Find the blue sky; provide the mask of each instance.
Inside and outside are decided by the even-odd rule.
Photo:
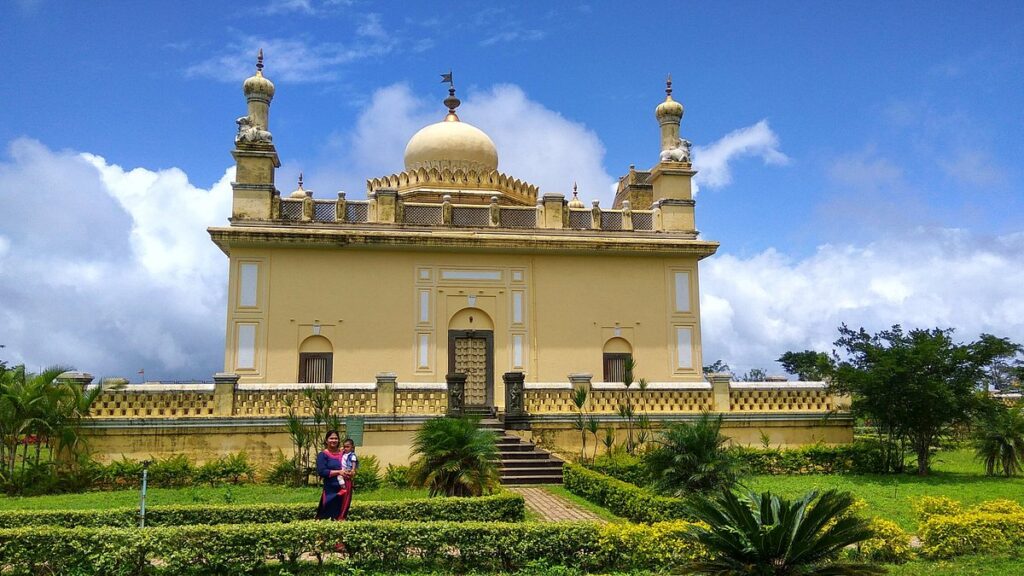
[[[452,67],[466,120],[486,130],[498,144],[502,170],[554,192],[565,192],[579,179],[583,198],[610,201],[609,185],[632,164],[648,169],[658,157],[658,130],[652,114],[671,71],[677,99],[687,106],[681,133],[693,143],[699,169],[698,228],[723,249],[702,267],[705,361],[722,358],[741,371],[760,365],[776,371],[772,360],[787,349],[828,346],[840,321],[876,329],[892,324],[956,327],[965,340],[985,331],[1024,341],[1022,189],[1024,146],[1024,4],[1012,2],[796,3],[447,3],[443,4],[281,0],[247,2],[97,3],[86,8],[42,0],[22,0],[0,15],[6,78],[0,87],[0,198],[12,217],[0,225],[0,358],[37,366],[62,361],[100,374],[130,373],[144,366],[156,378],[206,377],[220,367],[224,262],[202,229],[223,222],[235,118],[245,112],[240,83],[251,71],[257,47],[266,50],[266,73],[277,85],[270,126],[283,163],[277,186],[287,193],[300,169],[319,196],[343,189],[360,198],[364,179],[398,170],[405,141],[421,126],[440,118],[445,91],[437,75]],[[154,296],[174,303],[154,314],[146,308]]]

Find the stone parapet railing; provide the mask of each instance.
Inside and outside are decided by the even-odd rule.
[[[399,383],[393,374],[381,373],[374,382],[318,384],[286,383],[258,384],[238,383],[238,376],[218,373],[215,383],[136,384],[104,389],[94,404],[91,416],[102,419],[190,418],[230,417],[252,418],[288,416],[290,410],[300,417],[312,416],[313,408],[304,390],[312,388],[330,391],[334,413],[345,416],[429,416],[445,414],[449,410],[448,383]],[[569,382],[528,383],[522,384],[521,413],[524,417],[571,415],[577,411],[572,399],[574,387],[584,386],[588,391],[586,411],[598,416],[616,416],[627,395],[635,410],[653,415],[692,414],[704,411],[737,414],[773,413],[781,414],[837,412],[848,409],[848,399],[831,393],[824,382],[733,382],[713,375],[708,382],[651,382],[643,391],[635,384],[627,390],[622,383],[591,382],[588,375],[572,375]]]
[[[344,193],[338,193],[338,199],[314,199],[309,191],[305,198],[283,198],[274,195],[271,217],[274,221],[314,223],[400,224],[410,226],[429,226],[463,228],[543,229],[560,229],[615,231],[664,231],[658,217],[659,209],[657,205],[648,210],[631,210],[628,200],[621,209],[604,209],[594,200],[592,208],[570,208],[561,195],[547,197],[535,206],[517,206],[499,205],[497,197],[491,197],[491,204],[454,204],[447,195],[441,202],[405,202],[392,191],[382,190],[369,193],[368,200],[347,201]]]

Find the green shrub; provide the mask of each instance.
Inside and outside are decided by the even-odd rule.
[[[357,490],[371,491],[379,489],[382,484],[379,461],[375,456],[371,455],[359,457],[358,473],[356,479],[356,486]]]
[[[384,474],[384,483],[390,486],[401,489],[407,488],[411,486],[410,474],[410,470],[409,466],[399,466],[389,463]]]
[[[593,503],[606,508],[615,514],[635,522],[651,523],[671,520],[686,519],[688,515],[686,504],[683,499],[659,496],[636,486],[585,468],[579,465],[566,463],[563,469],[563,482],[567,490]]]
[[[143,465],[141,461],[131,460],[122,455],[122,459],[113,461],[104,467],[100,478],[102,483],[108,487],[117,489],[124,488],[134,488],[140,486],[143,469]]]
[[[255,475],[255,467],[249,461],[245,452],[234,453],[206,462],[195,470],[193,481],[197,484],[209,483],[212,487],[223,483],[238,484],[244,479],[252,483]]]
[[[914,554],[910,542],[910,537],[894,522],[880,518],[874,518],[869,521],[869,527],[875,535],[859,544],[859,552],[867,559],[873,562],[902,564],[910,560]]]
[[[649,482],[648,471],[639,457],[626,454],[618,454],[611,456],[599,456],[592,464],[586,464],[587,468],[637,486],[646,486]]]
[[[435,569],[459,573],[474,571],[513,571],[531,566],[569,566],[593,572],[639,568],[678,569],[684,560],[701,552],[687,538],[684,523],[647,526],[603,526],[593,523],[549,523],[439,522],[433,523],[380,521],[372,522],[300,522],[284,524],[161,527],[142,529],[36,527],[0,530],[0,556],[6,566],[5,575],[22,576],[33,574],[58,574],[127,576],[151,572],[156,565],[164,576],[252,573],[274,560],[282,570],[296,569],[303,562],[347,559],[351,568],[368,570]]]
[[[525,505],[522,497],[512,493],[501,493],[496,495],[477,498],[438,498],[375,502],[353,502],[349,518],[354,520],[480,521],[517,522],[525,518]],[[263,523],[284,523],[308,520],[314,517],[316,502],[305,504],[201,505],[154,506],[147,508],[146,524],[151,527],[164,526]],[[100,510],[0,510],[0,526],[11,527],[44,525],[66,527],[86,526],[91,527],[132,527],[138,524],[137,508],[113,508]]]
[[[279,454],[278,458],[264,474],[263,481],[269,484],[288,486],[295,486],[299,483],[296,479],[300,479],[300,472],[295,463],[294,459],[284,457],[283,455]]]
[[[183,454],[176,454],[163,459],[156,459],[149,465],[148,480],[151,487],[180,487],[190,485],[193,481],[195,468],[191,461]]]
[[[797,448],[783,449],[743,447],[735,447],[731,450],[737,455],[747,472],[760,475],[833,474],[855,474],[876,473],[885,472],[884,453],[880,442],[872,440],[859,440],[852,443],[832,446],[817,444]]]
[[[1024,534],[1024,514],[1002,514],[979,512],[970,512],[954,515],[933,515],[923,522],[918,532],[922,542],[922,550],[927,556],[935,558],[946,558],[968,554],[985,554],[1005,551],[1014,543],[1019,546]]]
[[[738,460],[734,452],[727,448],[728,438],[721,433],[723,415],[713,416],[706,411],[694,422],[671,422],[659,431],[653,448],[644,455],[643,460],[651,480],[651,488],[662,494],[672,496],[683,496],[695,492],[706,492],[731,487],[736,481],[739,473]]]
[[[922,524],[932,517],[937,515],[946,516],[957,515],[963,512],[962,505],[957,501],[944,496],[923,496],[913,501],[912,506]]]

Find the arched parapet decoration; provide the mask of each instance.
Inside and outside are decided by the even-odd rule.
[[[461,309],[452,316],[448,324],[448,330],[453,330],[494,331],[494,323],[490,316],[483,310],[473,307]]]

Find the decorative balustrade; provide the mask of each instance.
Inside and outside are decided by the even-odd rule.
[[[453,204],[447,198],[443,203],[421,203],[395,201],[395,221],[399,224],[421,226],[483,227],[518,229],[537,229],[543,227],[544,206],[499,206],[495,196],[490,205],[467,205]],[[342,192],[337,200],[305,198],[274,198],[276,218],[283,221],[325,223],[377,223],[376,196],[368,200],[347,201]],[[593,209],[564,208],[566,228],[576,230],[629,231],[655,231],[654,210],[630,210],[627,205],[621,210],[603,210],[595,202]]]
[[[314,412],[305,391],[308,387],[329,390],[334,413],[344,416],[435,416],[444,414],[450,409],[447,383],[396,383],[394,375],[369,383],[300,384],[237,384],[235,375],[227,375],[213,384],[144,384],[104,390],[94,405],[90,415],[102,419],[201,418],[217,417],[282,418],[291,412],[306,418]],[[741,415],[752,414],[791,414],[826,413],[845,410],[847,403],[844,398],[834,396],[822,382],[731,382],[719,379],[711,382],[652,382],[642,392],[636,384],[628,390],[620,383],[591,382],[575,376],[572,382],[522,384],[521,413],[525,419],[531,416],[570,416],[577,411],[572,399],[574,386],[585,386],[588,391],[586,412],[603,417],[616,416],[628,393],[635,410],[655,415],[692,414],[708,411]]]

